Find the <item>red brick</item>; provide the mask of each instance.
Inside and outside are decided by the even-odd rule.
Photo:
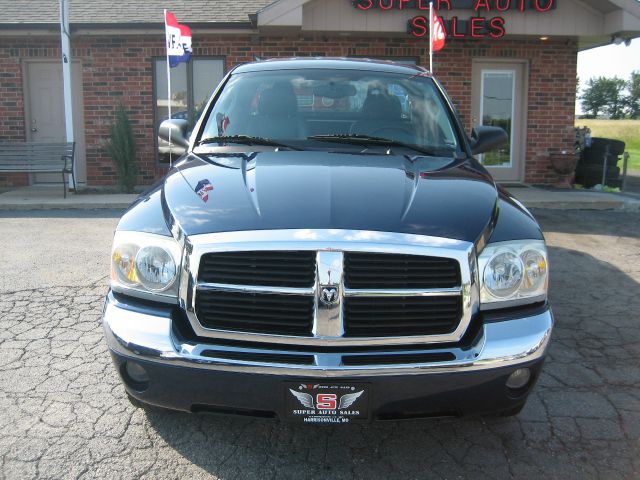
[[[468,131],[471,119],[471,84],[472,58],[515,58],[527,61],[529,65],[528,118],[525,175],[525,181],[533,183],[553,182],[556,178],[549,164],[548,151],[572,148],[577,52],[576,44],[563,41],[506,40],[452,40],[444,51],[436,56],[435,71],[455,101]],[[165,173],[167,168],[156,164],[153,148],[153,135],[152,58],[164,55],[163,35],[153,37],[130,35],[115,43],[108,37],[85,37],[73,39],[73,56],[82,63],[87,171],[89,185],[111,185],[115,183],[115,171],[102,145],[118,104],[123,102],[131,116],[139,154],[140,170],[139,184],[148,184]],[[208,35],[194,38],[196,55],[225,56],[226,70],[241,62],[250,61],[256,56],[262,57],[323,55],[342,56],[354,55],[415,57],[422,65],[428,65],[428,50],[424,41],[411,38],[329,37],[268,37],[254,43],[248,35]],[[25,129],[21,62],[23,58],[60,58],[58,37],[28,37],[3,37],[0,54],[0,74],[0,141],[25,141]],[[0,185],[26,183],[26,175],[0,175]]]

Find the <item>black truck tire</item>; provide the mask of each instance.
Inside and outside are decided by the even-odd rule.
[[[616,155],[622,155],[625,150],[625,142],[619,140],[597,137],[592,137],[592,143],[590,148],[595,149],[600,149],[605,151],[608,145],[610,149],[610,153]]]
[[[604,149],[596,148],[589,148],[584,150],[581,161],[585,164],[592,165],[597,165],[601,166],[603,165],[606,152]],[[620,158],[618,155],[610,153],[608,156],[607,161],[608,165],[616,165]]]

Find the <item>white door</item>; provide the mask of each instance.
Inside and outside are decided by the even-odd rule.
[[[509,142],[505,145],[477,157],[498,181],[523,181],[525,154],[526,124],[525,118],[526,92],[525,74],[526,67],[525,63],[481,62],[473,63],[473,125],[496,126],[503,127],[509,136]]]
[[[62,72],[61,62],[25,62],[25,74],[26,82],[25,86],[27,137],[28,141],[45,143],[50,142],[66,142]],[[76,181],[80,183],[86,182],[84,129],[81,75],[81,64],[73,62],[72,67],[74,130],[76,143],[75,157],[77,177]],[[37,173],[32,176],[32,184],[61,183],[61,174],[45,173]]]

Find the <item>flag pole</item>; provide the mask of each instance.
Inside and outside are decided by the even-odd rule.
[[[429,13],[430,16],[429,21],[429,45],[430,51],[429,49],[430,67],[430,73],[433,74],[433,41],[434,21],[433,6],[433,2],[430,2]]]
[[[166,59],[167,80],[168,94],[167,96],[168,100],[168,117],[170,121],[172,119],[171,100],[171,77],[170,72],[169,51],[169,47],[167,43],[166,34],[166,19],[167,11],[168,10],[164,9],[165,35]],[[168,137],[169,145],[169,157],[170,169],[172,166],[172,159],[171,136],[171,129],[169,129]]]

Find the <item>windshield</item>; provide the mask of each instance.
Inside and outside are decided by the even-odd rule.
[[[429,76],[385,73],[372,71],[323,69],[301,69],[241,73],[233,75],[225,86],[210,114],[198,142],[212,144],[216,139],[232,141],[234,137],[248,143],[247,137],[299,146],[316,146],[321,142],[336,142],[348,144],[386,144],[396,146],[413,146],[422,151],[454,152],[458,150],[458,143],[447,107],[433,80]]]

